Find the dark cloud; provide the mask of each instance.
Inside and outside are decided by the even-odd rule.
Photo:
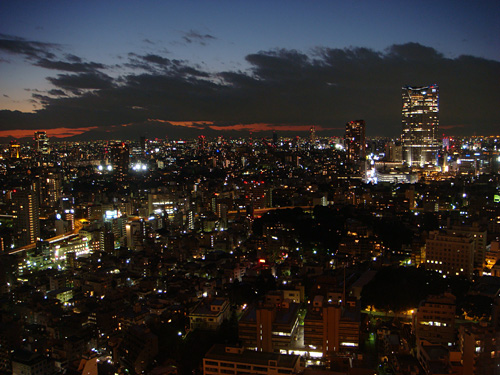
[[[195,67],[188,65],[185,61],[174,59],[169,59],[159,55],[154,54],[140,55],[133,53],[129,53],[129,63],[123,64],[129,68],[143,70],[150,73],[166,75],[176,77],[184,77],[188,76],[201,77],[209,77],[209,74]]]
[[[22,38],[7,35],[3,34],[0,34],[0,51],[2,51],[11,54],[20,55],[24,56],[28,58],[40,58],[51,59],[55,57],[55,55],[53,51],[59,48],[57,44],[40,42],[36,41],[29,41]]]
[[[51,99],[53,99],[49,96],[35,93],[33,95],[32,93],[32,98],[36,103],[40,104],[45,105],[49,104]]]
[[[127,66],[130,72],[114,79],[100,72],[78,72],[47,78],[56,88],[46,93],[36,92],[32,98],[44,107],[34,113],[0,111],[0,122],[5,129],[98,126],[107,131],[94,130],[93,135],[102,137],[131,136],[142,131],[152,137],[168,129],[169,135],[202,131],[209,135],[212,131],[207,125],[185,128],[178,126],[164,127],[167,121],[210,121],[229,128],[235,124],[270,123],[286,125],[319,125],[325,128],[342,128],[346,122],[355,119],[366,119],[368,134],[398,136],[401,131],[401,87],[408,84],[416,86],[437,83],[440,88],[440,120],[442,131],[457,134],[490,134],[498,132],[500,113],[499,106],[500,62],[468,56],[446,58],[433,48],[414,43],[394,45],[383,51],[361,48],[338,49],[319,47],[307,54],[299,51],[280,49],[249,54],[246,59],[250,66],[249,71],[232,71],[209,73],[184,61],[166,58],[156,54],[129,54]],[[119,124],[130,124],[126,133],[120,130]],[[340,131],[323,134],[341,135]],[[159,120],[153,127],[151,119]],[[73,95],[63,96],[70,91]]]
[[[60,74],[55,77],[49,77],[47,78],[53,85],[67,90],[92,89],[108,89],[112,87],[113,83],[111,77],[108,76],[102,73],[97,73],[92,73],[68,74]]]
[[[76,73],[93,73],[97,75],[98,71],[107,68],[104,64],[93,62],[85,62],[78,56],[71,54],[63,54],[64,58],[57,57],[56,53],[61,49],[59,45],[51,43],[46,43],[35,41],[28,41],[22,38],[0,34],[0,50],[6,53],[24,56],[29,62],[35,66],[41,67],[46,69],[64,71]],[[2,59],[0,61],[6,61]]]
[[[48,91],[48,94],[55,96],[67,96],[67,94],[62,90],[57,89],[53,89]]]
[[[190,30],[190,31],[183,33],[183,40],[187,43],[197,43],[204,46],[210,41],[212,40],[216,40],[217,38],[209,34],[203,34],[199,32],[194,30]]]
[[[410,61],[417,61],[426,62],[443,59],[443,55],[435,50],[434,48],[421,45],[417,43],[406,43],[408,44],[393,45],[387,49],[386,54],[389,57],[393,57],[397,59],[404,59]]]
[[[130,68],[134,70],[143,70],[149,72],[158,72],[164,69],[168,69],[172,65],[172,61],[170,59],[154,54],[143,55],[139,55],[135,53],[128,53],[128,62],[124,63],[124,67]]]
[[[77,62],[72,62],[58,61],[46,59],[39,59],[34,65],[44,68],[49,69],[62,71],[75,72],[95,72],[100,69],[104,69],[105,65],[99,63],[89,62],[91,63]],[[76,55],[71,57],[76,58]]]
[[[141,57],[145,61],[159,65],[163,66],[167,66],[172,64],[171,60],[158,55],[153,54],[149,54]]]
[[[79,57],[75,55],[71,54],[66,54],[64,55],[67,60],[74,63],[81,63],[82,61],[83,60]]]

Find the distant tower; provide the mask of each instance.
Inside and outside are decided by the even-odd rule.
[[[16,141],[11,141],[10,144],[9,148],[10,150],[10,158],[13,159],[19,159],[20,157],[20,144]]]
[[[127,176],[129,167],[129,148],[127,144],[122,142],[120,143],[116,143],[111,145],[110,149],[111,153],[111,160],[114,174],[117,180],[121,181]]]
[[[357,162],[366,160],[366,152],[365,129],[365,120],[354,120],[356,121],[351,121],[346,124],[345,137],[345,144],[347,156],[347,159],[352,162]]]
[[[440,145],[438,136],[439,118],[439,89],[437,85],[431,85],[422,87],[413,87],[407,86],[402,88],[402,134],[403,160],[408,166],[416,165],[423,166],[427,164],[436,164],[436,160]]]
[[[273,133],[273,145],[276,146],[278,142],[278,136],[276,132],[274,130]]]
[[[43,154],[49,154],[50,152],[49,141],[49,137],[48,137],[46,132],[44,131],[36,131],[34,134],[34,138],[36,145],[36,147],[37,151]]]
[[[18,240],[16,245],[19,247],[25,246],[36,242],[40,236],[39,210],[38,197],[34,192],[28,191],[20,191],[13,194],[14,211],[13,213],[15,217],[15,224]]]
[[[205,146],[206,139],[204,135],[200,135],[198,138],[198,150],[199,152],[203,152],[205,150],[206,144]]]
[[[141,136],[140,138],[140,142],[141,152],[143,156],[145,155],[146,147],[146,138],[145,136]]]
[[[310,142],[313,143],[316,141],[316,137],[315,126],[313,126],[315,125],[311,126],[310,131]]]

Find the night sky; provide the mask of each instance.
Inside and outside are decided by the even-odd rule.
[[[401,86],[439,84],[441,132],[448,135],[488,135],[500,133],[500,1],[236,1],[1,1],[0,6],[0,143],[15,137],[32,137],[34,130],[46,130],[50,137],[85,140],[192,137],[200,134],[238,136],[252,133],[267,136],[274,130],[280,135],[304,134],[313,124],[320,135],[342,135],[345,123],[359,118],[367,121],[367,135],[399,136],[401,129]]]

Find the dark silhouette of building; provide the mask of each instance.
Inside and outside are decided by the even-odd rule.
[[[206,143],[206,137],[204,135],[200,135],[198,138],[198,151],[202,152],[205,151]]]
[[[140,140],[141,152],[143,156],[145,155],[146,143],[146,137],[142,136],[141,135]]]
[[[110,146],[111,156],[111,161],[113,169],[113,172],[117,180],[123,180],[127,176],[129,167],[129,145],[122,142],[120,143],[115,143]]]
[[[316,139],[316,132],[314,124],[313,126],[311,126],[309,134],[310,140],[311,143],[315,143]]]
[[[351,121],[346,124],[345,135],[345,144],[347,156],[347,159],[352,162],[357,162],[366,160],[366,152],[365,129],[365,120],[354,120],[356,121]]]

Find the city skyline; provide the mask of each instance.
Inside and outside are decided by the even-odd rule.
[[[202,2],[149,4],[145,7],[137,3],[91,2],[2,4],[0,36],[0,142],[17,138],[31,138],[35,131],[46,130],[49,137],[70,140],[161,138],[178,138],[221,135],[238,136],[249,134],[270,136],[274,130],[280,135],[305,134],[313,125],[320,136],[342,136],[345,122],[358,118],[365,118],[367,135],[399,136],[401,131],[400,88],[406,85],[417,86],[435,82],[441,90],[440,132],[449,135],[492,135],[499,129],[498,91],[500,65],[498,16],[500,7],[496,1],[478,4],[442,2],[419,6],[389,2],[382,6],[369,2],[351,4],[318,1],[311,7],[306,1],[262,3],[222,2],[215,6]]]
[[[490,375],[500,362],[500,137],[447,137],[435,163],[411,165],[403,159],[404,145],[384,137],[365,138],[365,121],[360,119],[345,123],[345,137],[321,137],[312,125],[308,137],[239,138],[149,139],[142,137],[134,141],[54,142],[39,130],[30,143],[10,142],[0,156],[0,299],[0,374],[75,374],[108,369],[111,374],[165,373],[166,362],[180,375],[269,374],[305,375],[322,369],[340,374],[364,373],[374,375],[400,374],[403,365],[417,375],[427,374],[437,361],[424,353],[439,352],[440,373]],[[413,89],[414,100],[406,108],[411,129],[421,133],[430,120],[437,120],[437,86]],[[410,138],[417,154],[424,152],[427,131]]]

